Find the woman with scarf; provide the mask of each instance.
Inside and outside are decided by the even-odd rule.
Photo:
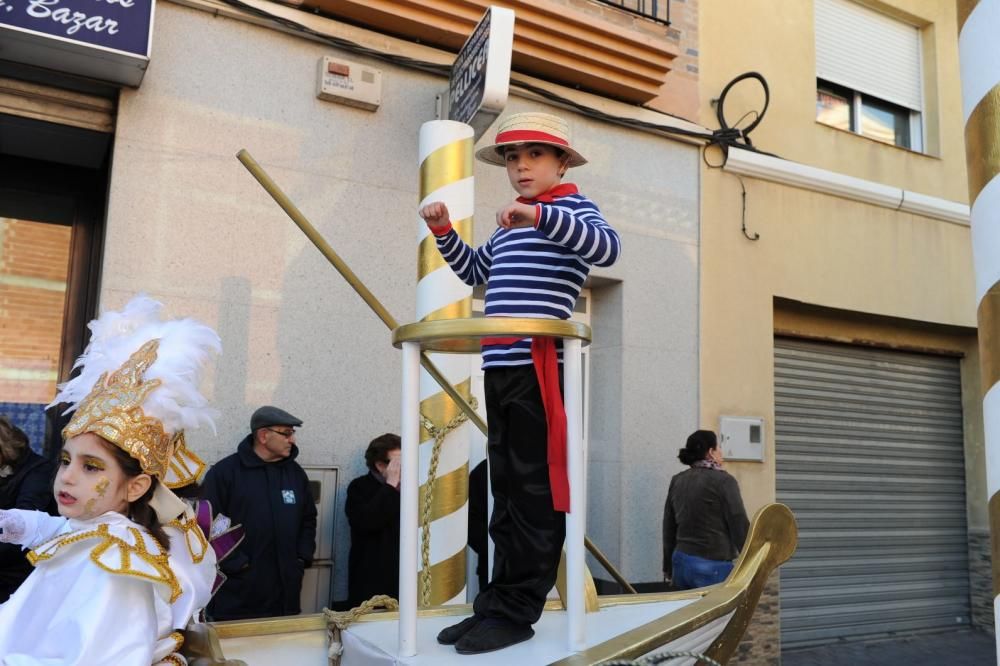
[[[724,581],[734,567],[732,561],[738,554],[746,540],[749,524],[736,479],[722,469],[723,456],[715,433],[707,430],[698,430],[688,437],[685,447],[679,450],[678,459],[691,468],[672,477],[664,510],[663,527],[663,569],[665,581],[671,581],[674,589],[681,590],[707,586]]]

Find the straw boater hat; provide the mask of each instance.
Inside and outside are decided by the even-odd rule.
[[[482,161],[493,165],[504,166],[503,148],[510,145],[529,143],[536,143],[550,145],[560,149],[569,155],[568,167],[580,166],[587,163],[586,159],[571,147],[569,127],[564,120],[551,114],[536,112],[529,112],[510,115],[501,121],[494,143],[477,151],[476,156]]]

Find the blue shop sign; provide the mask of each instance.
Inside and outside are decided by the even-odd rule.
[[[148,64],[154,11],[153,0],[0,0],[0,40],[4,45],[1,58],[137,87]]]

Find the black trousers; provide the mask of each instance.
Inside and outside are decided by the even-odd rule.
[[[493,576],[488,586],[478,594],[474,604],[476,614],[487,617],[502,618],[521,624],[533,624],[539,619],[548,593],[555,583],[565,534],[564,514],[553,509],[547,462],[547,432],[545,414],[534,367],[529,365],[509,368],[490,368],[485,371],[484,384],[488,425],[487,449],[494,506],[488,530],[495,544]]]

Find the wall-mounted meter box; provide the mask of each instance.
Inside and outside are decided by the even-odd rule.
[[[765,442],[764,419],[756,417],[743,417],[721,416],[720,421],[720,442],[725,460],[762,462],[764,458]]]
[[[324,56],[318,60],[317,83],[317,98],[374,111],[380,106],[381,98],[382,75],[381,70],[355,62]]]

